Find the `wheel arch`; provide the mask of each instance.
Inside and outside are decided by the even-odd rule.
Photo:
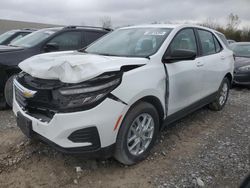
[[[230,82],[231,85],[233,81],[233,77],[232,74],[228,72],[225,76],[224,78],[228,78]]]
[[[159,100],[156,96],[150,95],[149,96],[145,96],[139,99],[132,104],[126,113],[126,115],[129,111],[129,110],[133,108],[133,106],[134,106],[141,102],[146,102],[154,106],[156,109],[158,113],[160,122],[160,129],[161,127],[161,126],[164,120],[165,114],[163,106],[160,100],[160,98]]]

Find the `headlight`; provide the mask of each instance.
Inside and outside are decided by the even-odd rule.
[[[54,100],[56,100],[59,105],[61,109],[67,109],[84,108],[84,107],[88,108],[94,106],[98,104],[105,99],[107,95],[117,87],[121,83],[122,75],[121,73],[112,73],[114,74],[100,76],[96,78],[86,82],[80,83],[82,84],[77,84],[61,88],[53,92],[53,96]]]
[[[99,91],[105,89],[107,89],[120,83],[120,78],[117,78],[117,79],[107,83],[101,85],[90,87],[81,88],[73,87],[65,89],[60,89],[59,92],[63,95],[70,95],[81,94],[93,92]]]
[[[245,72],[250,71],[250,65],[248,65],[246,66],[241,67],[237,70]]]

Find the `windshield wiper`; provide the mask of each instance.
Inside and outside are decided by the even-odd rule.
[[[96,55],[111,56],[119,56],[117,55],[107,53],[96,53]]]
[[[78,52],[89,53],[86,51],[86,47],[83,48],[78,50]]]

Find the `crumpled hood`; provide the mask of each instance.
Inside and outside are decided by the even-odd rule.
[[[107,72],[120,70],[122,66],[127,65],[141,65],[146,64],[149,60],[145,58],[134,58],[122,57],[104,56],[84,53],[76,51],[68,51],[66,52],[60,52],[43,54],[35,56],[25,60],[19,64],[19,67],[25,72],[29,74],[34,77],[44,79],[52,79],[59,80],[65,83],[77,83],[85,81]]]

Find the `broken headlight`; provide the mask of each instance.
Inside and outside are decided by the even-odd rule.
[[[81,108],[81,109],[85,108],[89,108],[95,106],[104,100],[108,94],[118,86],[121,82],[122,74],[120,73],[112,73],[108,74],[102,75],[91,80],[82,83],[64,87],[58,89],[53,92],[53,98],[59,102],[56,103],[58,103],[61,109],[70,109]]]

